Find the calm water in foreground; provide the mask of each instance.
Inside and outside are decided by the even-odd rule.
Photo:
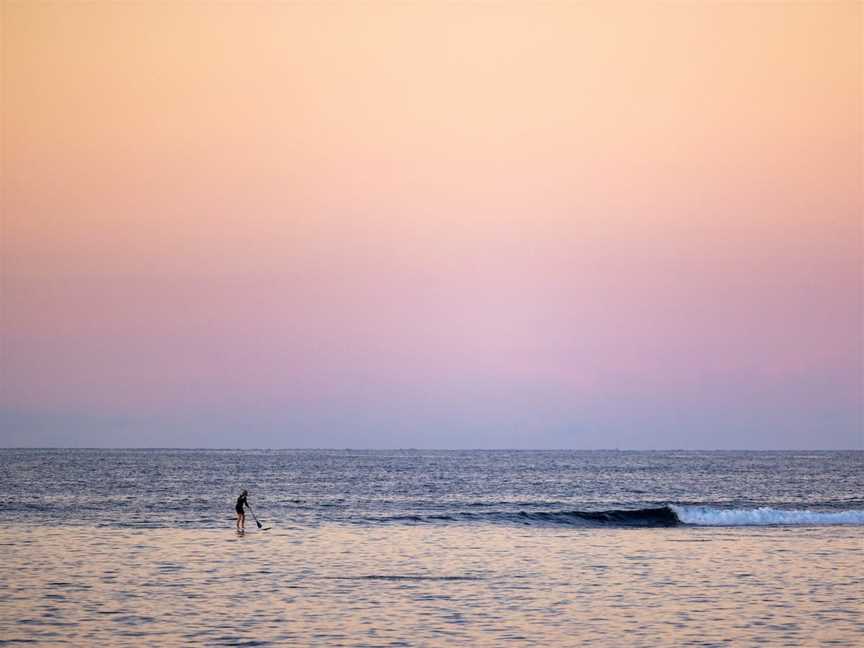
[[[0,643],[199,645],[493,646],[544,643],[554,645],[862,645],[864,631],[864,453],[629,453],[607,452],[95,451],[1,450],[0,455],[0,545]],[[231,512],[239,488],[248,488],[253,506],[270,531],[258,531],[250,517],[246,536],[234,534]]]

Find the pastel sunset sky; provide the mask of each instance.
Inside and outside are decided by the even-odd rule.
[[[862,448],[862,5],[857,2],[137,2],[11,2],[2,3],[2,346],[0,358],[0,446],[764,448]]]

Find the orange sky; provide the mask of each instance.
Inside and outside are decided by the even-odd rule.
[[[3,3],[3,368],[0,407],[10,422],[7,443],[20,443],[22,422],[74,415],[88,422],[69,432],[68,443],[165,442],[153,429],[204,430],[215,418],[247,422],[261,445],[327,444],[471,445],[667,447],[671,445],[861,446],[862,10],[857,2],[528,3],[12,2]]]

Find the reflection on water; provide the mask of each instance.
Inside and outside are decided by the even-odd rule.
[[[372,527],[325,525],[315,528],[251,530],[241,537],[228,530],[89,529],[77,527],[0,528],[0,642],[67,640],[76,645],[112,643],[264,645],[272,644],[374,646],[454,645],[497,646],[510,642],[525,643],[620,645],[767,643],[774,645],[861,645],[864,622],[861,603],[864,584],[864,531],[859,527],[728,529],[573,529],[458,526],[426,527],[406,526]]]

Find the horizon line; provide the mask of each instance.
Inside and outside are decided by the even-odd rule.
[[[767,452],[864,452],[864,447],[854,448],[650,448],[580,448],[564,447],[510,448],[504,447],[470,448],[416,447],[238,447],[120,446],[0,446],[0,450],[117,450],[140,451],[317,451],[354,451],[369,452],[404,451],[417,452],[421,451],[444,452]]]

